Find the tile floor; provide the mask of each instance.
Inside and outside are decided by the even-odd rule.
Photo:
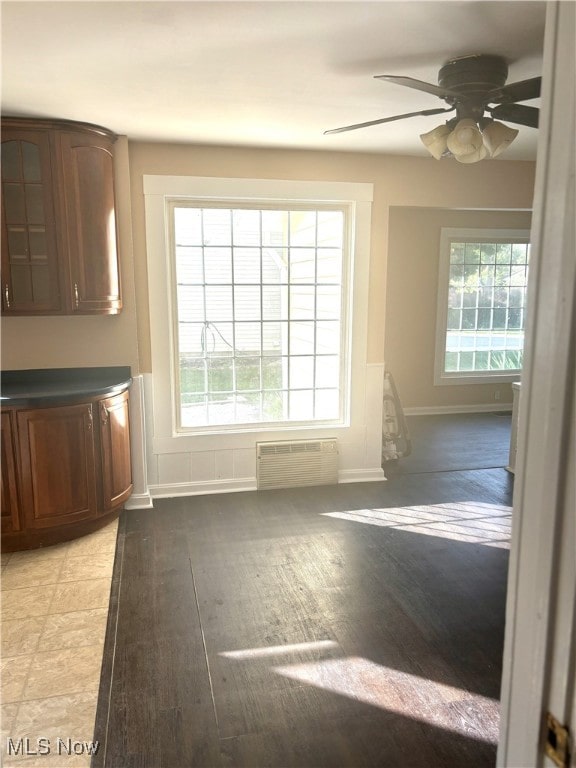
[[[1,639],[2,765],[6,768],[17,767],[74,768],[90,765],[91,758],[83,743],[93,741],[93,735],[118,524],[117,520],[97,532],[73,541],[41,549],[2,555],[1,594],[2,635]],[[28,739],[28,754],[8,754],[9,738],[15,746],[18,739]],[[29,753],[34,750],[40,753],[34,756]],[[41,755],[50,746],[50,753]]]

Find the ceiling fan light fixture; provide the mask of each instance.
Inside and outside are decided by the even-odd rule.
[[[457,159],[461,156],[466,156],[478,152],[483,146],[483,137],[475,121],[470,118],[464,118],[458,122],[454,129],[447,138],[447,146],[450,151]]]
[[[470,153],[466,154],[454,155],[456,160],[461,163],[465,163],[469,164],[478,162],[489,157],[489,153],[487,148],[482,144],[478,149]]]
[[[451,131],[445,123],[420,136],[422,142],[426,148],[435,159],[440,160],[447,149],[447,138]]]
[[[497,121],[490,121],[484,128],[482,132],[483,142],[491,157],[496,157],[502,153],[509,146],[519,133],[519,131]]]

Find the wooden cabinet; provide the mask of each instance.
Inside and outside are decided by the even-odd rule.
[[[16,467],[16,455],[15,432],[12,425],[12,413],[4,410],[1,414],[1,471],[2,477],[1,488],[1,528],[2,534],[14,532],[20,530],[20,509]]]
[[[2,549],[9,551],[43,546],[83,535],[105,524],[133,492],[130,456],[129,396],[126,392],[110,397],[92,398],[87,402],[30,408],[14,406],[2,410]]]
[[[17,412],[24,520],[25,529],[43,528],[88,519],[97,515],[96,470],[92,404],[77,405],[23,410]]]
[[[113,151],[115,135],[106,129],[82,123],[4,117],[2,122],[2,301],[4,314],[117,314],[122,308],[116,234]]]
[[[53,171],[53,155],[50,136],[47,131],[19,130],[7,126],[2,123],[2,299],[4,312],[11,314],[42,313],[59,313],[63,310],[61,276],[56,233],[56,220]]]
[[[106,510],[112,509],[125,501],[130,496],[132,485],[128,400],[128,392],[103,400],[99,402],[101,446],[103,505]]]

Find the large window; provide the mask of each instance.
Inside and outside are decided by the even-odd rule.
[[[443,229],[441,239],[440,274],[435,379],[436,384],[506,381],[517,378],[522,368],[529,255],[529,232],[522,230],[489,230]]]
[[[347,208],[343,206],[253,205],[177,199],[168,205],[172,230],[172,269],[174,278],[175,380],[178,391],[178,427],[183,430],[224,425],[299,423],[335,423],[343,419],[346,343]]]

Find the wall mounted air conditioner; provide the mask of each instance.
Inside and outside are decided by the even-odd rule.
[[[337,440],[333,438],[317,440],[304,440],[257,443],[257,488],[262,489],[283,488],[335,484],[338,482],[338,447]]]

